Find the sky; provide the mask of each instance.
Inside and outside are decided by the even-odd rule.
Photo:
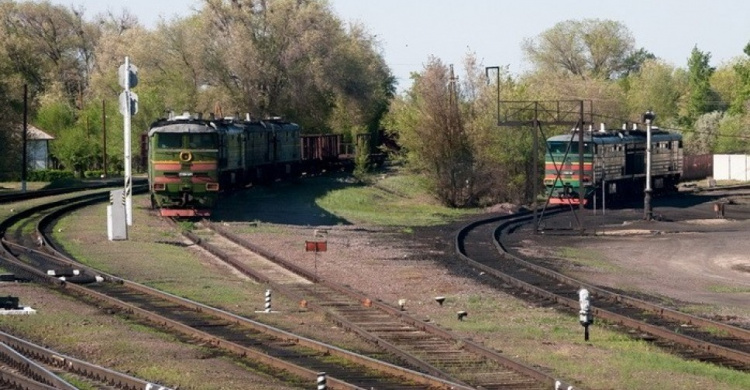
[[[383,54],[402,90],[410,85],[409,73],[421,70],[431,55],[448,64],[454,64],[459,78],[466,53],[474,53],[483,65],[507,67],[513,75],[517,75],[531,68],[522,55],[521,44],[525,38],[533,38],[562,21],[591,18],[615,20],[623,23],[633,33],[636,48],[644,48],[671,65],[686,68],[692,47],[711,54],[711,66],[718,66],[744,54],[742,50],[750,40],[750,0],[632,0],[624,1],[602,0],[461,0],[329,0],[334,12],[345,22],[358,22],[366,26],[369,32],[376,36]],[[199,0],[50,0],[55,4],[82,6],[89,20],[99,13],[110,11],[117,15],[127,8],[148,28],[155,27],[159,21],[189,15],[203,3]]]

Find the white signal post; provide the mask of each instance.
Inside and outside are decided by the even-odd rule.
[[[131,151],[132,147],[131,142],[131,116],[137,113],[137,94],[130,92],[130,88],[137,86],[137,68],[129,63],[129,57],[126,56],[124,65],[121,65],[118,72],[120,86],[124,88],[124,92],[120,94],[120,111],[124,118],[124,176],[126,217],[127,225],[131,227],[133,223],[132,210],[132,166]]]

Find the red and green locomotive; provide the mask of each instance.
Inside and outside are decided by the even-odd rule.
[[[185,114],[155,121],[148,132],[147,150],[149,179],[152,207],[159,208],[162,216],[190,217],[209,216],[221,191],[247,186],[252,183],[267,182],[276,178],[300,174],[300,126],[276,119],[263,121],[239,120],[235,118],[205,119]]]
[[[583,201],[586,205],[596,192],[609,199],[629,199],[643,194],[647,173],[646,165],[647,157],[647,131],[635,128],[628,130],[623,129],[607,130],[603,124],[599,131],[574,131],[569,134],[553,136],[547,139],[547,147],[544,182],[551,204],[580,204],[579,188],[584,190]],[[676,191],[682,172],[683,151],[681,134],[661,130],[653,126],[651,130],[651,184],[655,194]],[[583,150],[579,152],[579,144],[583,144]],[[582,165],[583,176],[580,175]]]

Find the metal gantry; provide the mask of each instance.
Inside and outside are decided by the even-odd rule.
[[[486,67],[486,73],[489,82],[490,71],[495,70],[497,77],[497,126],[504,127],[531,127],[533,132],[533,172],[532,176],[533,184],[533,209],[535,225],[535,232],[539,230],[539,223],[537,197],[539,190],[538,158],[539,154],[539,134],[545,139],[543,126],[567,126],[577,130],[570,133],[572,143],[578,133],[579,183],[579,208],[583,210],[585,193],[583,186],[583,134],[585,125],[593,123],[593,103],[589,100],[553,100],[549,101],[535,100],[523,100],[513,101],[500,99],[500,68],[496,66]],[[556,175],[555,182],[561,178],[561,168],[555,164]],[[548,205],[551,194],[547,194],[547,198],[544,208]],[[577,222],[580,229],[581,224],[576,215]]]

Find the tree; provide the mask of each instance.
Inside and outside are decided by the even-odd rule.
[[[736,63],[734,67],[735,72],[738,79],[737,86],[737,92],[734,98],[731,102],[730,113],[737,114],[747,113],[750,109],[749,105],[750,97],[750,42],[748,42],[743,51],[746,56]]]
[[[427,176],[438,199],[449,207],[466,206],[472,197],[466,191],[473,181],[471,176],[473,161],[472,149],[466,134],[460,112],[458,86],[451,67],[446,66],[439,59],[432,57],[413,85],[406,101],[394,108],[391,124],[399,129],[399,140],[406,153],[411,167],[421,172]]]
[[[627,105],[628,118],[637,118],[649,108],[659,116],[661,124],[668,124],[674,118],[678,117],[678,105],[681,94],[681,84],[680,77],[672,66],[658,60],[649,60],[643,63],[638,72],[628,76]]]
[[[710,57],[710,53],[704,53],[694,47],[688,60],[688,96],[684,111],[685,113],[682,118],[682,124],[691,127],[699,116],[708,112],[712,111],[716,96],[712,92],[710,85],[710,79],[715,69],[709,65]]]
[[[0,79],[0,121],[3,125],[0,128],[0,145],[3,145],[2,149],[4,153],[0,153],[0,181],[19,180],[22,168],[22,151],[21,134],[22,125],[18,118],[21,118],[20,110],[14,109],[20,106],[19,99],[15,98],[6,84]]]
[[[713,153],[722,153],[726,154],[743,153],[750,153],[750,120],[747,116],[733,115],[725,115],[719,123],[718,138]]]
[[[648,51],[644,48],[641,48],[636,51],[632,52],[624,61],[624,72],[623,76],[628,76],[628,75],[640,72],[643,65],[648,61],[656,60],[656,56],[652,53]]]
[[[226,2],[219,0],[205,0],[203,17],[208,22],[205,53],[207,84],[225,89],[232,102],[232,110],[251,113],[256,117],[279,115],[294,119],[305,128],[318,132],[338,131],[347,134],[362,128],[374,131],[387,106],[387,100],[392,95],[394,80],[381,54],[377,51],[374,38],[356,24],[346,31],[326,2],[310,0],[271,0],[260,2]]]
[[[696,122],[694,127],[694,131],[685,134],[684,145],[684,153],[690,155],[699,155],[713,153],[718,140],[720,123],[724,120],[725,116],[724,112],[715,111],[700,116]],[[729,145],[729,143],[724,143],[724,145]]]
[[[1,28],[8,32],[2,44],[14,67],[14,71],[19,73],[30,86],[32,99],[37,92],[42,93],[49,83],[56,82],[63,86],[66,98],[73,104],[80,104],[80,98],[87,88],[89,74],[95,60],[93,53],[98,39],[98,28],[84,21],[82,12],[46,2],[4,2],[0,16]]]
[[[509,75],[508,69],[500,68],[488,79],[486,70],[471,53],[464,60],[464,71],[460,83],[451,76],[453,68],[432,57],[421,73],[413,75],[414,82],[405,95],[396,97],[383,125],[396,134],[403,158],[407,167],[428,177],[434,194],[446,205],[462,207],[494,204],[498,202],[522,202],[530,199],[533,185],[528,179],[534,170],[531,131],[497,126],[496,105],[499,92],[503,99],[518,99],[526,92]]]
[[[717,97],[716,108],[718,110],[725,111],[729,110],[733,114],[739,113],[734,111],[732,105],[739,96],[742,86],[742,82],[735,68],[742,61],[738,59],[732,62],[718,66],[713,73],[710,79],[710,85],[711,89]]]
[[[579,21],[571,20],[558,23],[553,27],[543,32],[535,39],[525,39],[521,47],[527,57],[535,66],[537,71],[571,75],[583,78],[596,78],[611,79],[628,71],[633,65],[633,53],[634,39],[630,31],[622,23],[609,20],[586,19]]]

